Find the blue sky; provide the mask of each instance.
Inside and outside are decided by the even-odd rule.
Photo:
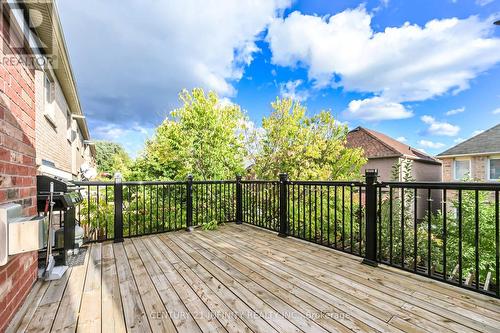
[[[175,1],[91,0],[83,2],[60,0],[58,6],[83,107],[94,139],[105,139],[120,142],[134,157],[139,153],[145,140],[154,133],[154,128],[178,105],[177,94],[181,89],[199,87],[216,91],[222,97],[242,106],[256,126],[270,113],[270,103],[278,96],[290,96],[303,101],[311,114],[326,108],[351,128],[361,125],[384,133],[432,154],[436,154],[465,139],[500,122],[500,27],[491,23],[500,17],[499,0],[386,1],[305,1],[271,0],[253,1],[195,0]]]

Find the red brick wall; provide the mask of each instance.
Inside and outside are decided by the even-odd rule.
[[[13,53],[7,38],[17,38],[10,33],[8,20],[0,14],[2,44],[0,48],[1,61],[0,66],[0,204],[11,202],[20,203],[23,207],[23,214],[32,215],[36,214],[36,184],[35,141],[34,70],[19,62],[11,62]],[[36,279],[37,271],[37,252],[32,252],[11,257],[6,265],[0,267],[0,332],[4,331],[9,322],[26,297]]]
[[[355,148],[359,147],[363,148],[365,157],[370,158],[384,157],[393,156],[397,154],[392,150],[383,144],[378,140],[375,139],[364,131],[359,130],[357,131],[353,131],[348,133],[347,138],[347,142],[346,146],[351,148]]]

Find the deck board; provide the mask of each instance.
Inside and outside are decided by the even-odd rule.
[[[215,231],[173,232],[128,239],[123,243],[89,244],[85,264],[71,268],[60,281],[38,282],[30,297],[33,303],[23,305],[22,311],[9,328],[9,332],[73,332],[77,331],[110,332],[370,332],[498,332],[500,328],[500,301],[382,265],[376,268],[360,264],[362,259],[292,238],[283,239],[270,232],[247,225],[226,224]]]

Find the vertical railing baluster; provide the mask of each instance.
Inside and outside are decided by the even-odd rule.
[[[401,190],[401,266],[404,270],[405,266],[405,223],[404,219],[405,215],[405,202],[404,187],[402,187]]]
[[[147,186],[149,187],[149,233],[152,233],[153,231],[153,192],[153,186],[151,185]]]
[[[342,242],[342,249],[344,252],[345,248],[345,186],[343,185],[341,186],[342,190],[342,238],[341,236]],[[374,213],[375,215],[375,212]]]
[[[359,233],[358,242],[359,246],[358,247],[358,252],[359,256],[362,256],[363,233],[362,216],[362,204],[361,206],[362,198],[362,190],[360,185],[358,188],[358,217]]]
[[[459,272],[459,285],[462,286],[463,282],[463,276],[462,255],[462,191],[463,190],[459,189],[458,194],[458,234],[459,232],[458,239],[458,250]]]
[[[135,210],[135,235],[138,235],[139,233],[139,195],[140,191],[139,189],[139,185],[136,185],[136,193],[135,197],[136,201]]]
[[[323,186],[320,185],[320,244],[323,245]]]
[[[389,243],[389,260],[391,266],[393,263],[393,193],[392,188],[393,187],[389,186],[389,238],[390,236]]]
[[[159,192],[159,186],[157,183],[156,188],[156,228],[155,232],[158,232],[159,230]]]
[[[239,174],[236,178],[236,223],[238,224],[242,224],[243,220],[243,194],[242,190],[243,190],[241,182],[242,178]]]
[[[431,205],[432,200],[431,193],[432,195],[431,189],[428,189],[427,198],[428,205],[427,208],[428,212],[427,216],[428,220],[427,233],[427,275],[431,277],[432,271],[432,258],[431,237],[432,218]]]
[[[446,253],[447,247],[447,198],[446,189],[443,189],[443,203],[442,207],[443,221],[443,278],[446,282],[447,278],[447,251]]]
[[[312,233],[312,193],[311,189],[312,189],[311,185],[308,186],[309,198],[308,196],[309,204],[309,229],[308,227],[309,231],[308,237],[309,241],[311,241]]]
[[[353,253],[354,253],[353,248],[353,206],[353,189],[352,184],[349,188],[350,196],[350,251],[348,252]]]
[[[295,184],[291,184],[292,188],[292,232],[291,232],[293,236],[296,236],[295,218]]]
[[[500,297],[500,227],[499,208],[500,204],[499,197],[499,192],[497,189],[495,192],[495,239],[496,247],[495,245],[496,253],[496,263],[495,267],[496,281],[496,295],[499,299]]]
[[[131,234],[131,204],[132,206],[131,199],[131,188],[132,188],[129,184],[127,187],[127,193],[128,213],[128,235],[130,238]]]
[[[365,174],[366,192],[365,196],[366,204],[365,202],[366,210],[366,252],[362,263],[377,267],[377,215],[376,217],[377,209],[377,189],[376,185],[378,170],[366,170]]]
[[[186,185],[186,230],[191,231],[193,228],[193,177],[192,175],[188,175]]]
[[[108,187],[109,186],[105,185],[105,211],[104,215],[105,227],[105,238],[107,241],[108,237],[108,216],[107,212],[108,204]]]
[[[475,287],[478,291],[480,282],[479,257],[479,191],[475,189],[475,215],[474,219],[475,223],[475,236],[474,240],[475,244]]]
[[[418,202],[417,196],[418,198],[418,192],[417,188],[414,188],[414,204],[413,211],[414,209],[413,220],[413,234],[414,232],[413,239],[413,268],[414,272],[417,272],[417,264],[418,246],[417,242],[418,242],[417,236],[418,230],[417,219],[418,205],[417,200]]]
[[[287,174],[283,173],[279,175],[280,182],[279,180],[279,209],[280,213],[279,222],[279,236],[284,237],[288,236],[288,219],[287,221],[288,213],[287,215],[288,209],[288,201],[287,194],[288,178]]]
[[[317,192],[318,188],[315,184],[314,189],[314,241],[317,242],[317,226],[318,222],[317,207]]]
[[[338,225],[337,216],[337,210],[338,206],[337,205],[337,187],[335,184],[334,189],[334,245],[335,249],[337,249],[337,238],[338,233],[337,223]]]
[[[327,190],[327,201],[326,205],[327,213],[327,246],[329,247],[331,246],[330,237],[330,196],[330,186],[328,185],[326,186]]]

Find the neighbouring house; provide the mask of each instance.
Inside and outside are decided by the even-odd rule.
[[[403,168],[400,168],[397,179],[393,179],[393,166],[405,160],[411,162],[412,172],[412,178],[416,181],[441,181],[441,162],[435,158],[399,141],[379,132],[362,127],[357,127],[349,132],[347,136],[347,147],[361,147],[364,151],[364,156],[369,160],[362,168],[362,174],[367,169],[377,169],[379,176],[378,181],[404,181],[403,176]],[[425,217],[428,209],[428,203],[426,199],[417,199],[417,219],[420,220]],[[432,210],[436,210],[440,208],[441,194],[437,191],[431,192],[432,202]],[[422,190],[418,190],[417,197],[424,198],[427,194]]]
[[[378,181],[388,181],[393,180],[402,181],[402,173],[400,172],[398,179],[392,179],[392,169],[394,165],[406,159],[412,161],[412,171],[415,181],[441,181],[441,162],[435,158],[399,141],[379,132],[362,127],[357,127],[349,132],[347,136],[347,146],[352,148],[357,147],[363,148],[364,154],[368,161],[362,168],[363,175],[366,169],[378,169],[379,177]]]
[[[78,177],[78,170],[83,163],[93,164],[94,147],[88,145],[89,133],[82,113],[57,11],[53,0],[47,1],[1,1],[0,6],[0,35],[1,41],[0,54],[0,205],[14,203],[22,205],[22,216],[32,216],[37,214],[36,199],[36,173],[45,173],[70,179]],[[3,332],[27,296],[37,278],[38,260],[38,251],[33,251],[9,256],[6,264],[0,266],[0,332]],[[6,244],[6,240],[0,240],[2,246]]]
[[[500,124],[497,125],[467,140],[460,143],[437,155],[442,162],[442,175],[443,181],[459,181],[469,177],[477,181],[500,181]]]

